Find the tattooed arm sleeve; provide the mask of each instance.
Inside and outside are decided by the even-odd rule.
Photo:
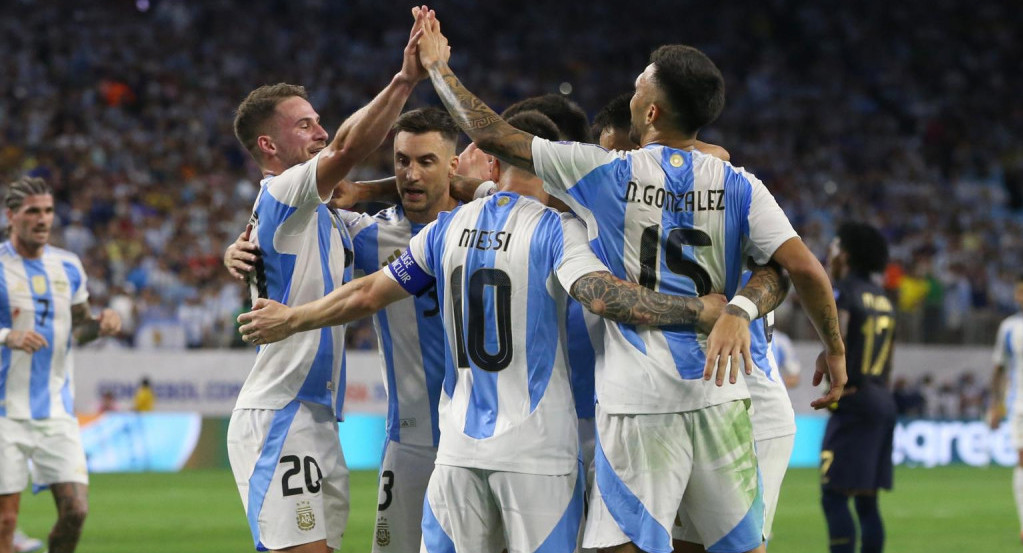
[[[675,325],[679,324],[690,325],[697,323],[703,310],[703,303],[700,298],[668,295],[652,291],[642,286],[615,278],[610,272],[594,272],[581,277],[573,283],[570,294],[589,310],[598,315],[621,323],[649,326]]]

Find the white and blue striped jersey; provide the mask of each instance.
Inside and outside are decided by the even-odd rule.
[[[86,302],[88,298],[85,273],[80,260],[74,253],[51,246],[45,246],[41,258],[27,260],[17,253],[9,240],[0,245],[0,327],[21,331],[35,331],[46,339],[48,346],[32,353],[0,346],[0,416],[16,419],[68,418],[74,416],[73,362],[71,349],[72,331],[72,306]]]
[[[1018,313],[1005,319],[999,326],[993,356],[993,361],[995,365],[1003,366],[1009,375],[1009,384],[1007,388],[1005,403],[1010,418],[1017,416],[1023,412],[1023,372],[1023,313]]]
[[[291,167],[280,175],[263,178],[250,221],[253,226],[250,239],[258,246],[260,255],[250,281],[251,298],[267,298],[292,306],[304,304],[322,297],[352,278],[352,245],[347,229],[337,213],[325,205],[329,198],[320,198],[316,184],[317,156],[308,162]],[[344,394],[344,325],[297,333],[281,341],[259,346],[254,366],[239,393],[236,408],[265,409],[280,409],[295,400],[330,406],[340,418]]]
[[[585,229],[579,219],[550,210],[535,200],[504,191],[442,214],[412,239],[408,250],[388,266],[388,274],[411,293],[419,293],[435,284],[445,326],[445,376],[439,404],[440,434],[437,463],[482,469],[554,475],[571,473],[578,461],[577,419],[566,363],[566,347],[560,321],[564,321],[568,288],[584,274],[606,270],[587,245]]]
[[[801,368],[800,364],[795,352],[794,347],[791,340],[788,335],[778,329],[774,329],[771,333],[771,349],[775,363],[783,376],[788,375],[799,375]]]
[[[756,177],[715,157],[654,144],[629,152],[611,152],[590,144],[553,142],[535,137],[532,143],[533,164],[547,191],[567,203],[586,223],[593,250],[615,276],[667,294],[697,296],[712,292],[734,296],[748,256],[763,265],[781,244],[797,235],[770,193]],[[692,326],[656,328],[607,323],[604,355],[597,362],[597,398],[603,409],[616,414],[683,412],[750,396],[743,381],[721,387],[703,380],[705,338]]]
[[[604,321],[570,297],[568,301],[568,308],[565,312],[564,340],[568,345],[568,373],[572,383],[572,394],[575,398],[575,410],[580,419],[592,419],[595,415],[596,399],[593,378],[598,355],[604,355]],[[497,184],[493,181],[484,181],[476,188],[475,199],[486,198],[497,191]]]
[[[375,314],[374,319],[383,376],[388,402],[386,433],[388,440],[410,445],[436,447],[439,440],[437,413],[445,362],[444,333],[436,288],[431,287],[419,295],[395,302]],[[344,213],[354,248],[354,268],[357,275],[375,272],[396,259],[407,248],[412,237],[419,233],[425,225],[411,222],[407,219],[400,205],[380,211],[375,215]]]
[[[770,312],[750,323],[751,343],[750,348],[755,367],[749,375],[744,375],[752,403],[751,421],[755,440],[764,440],[794,434],[796,430],[793,407],[773,353],[774,337],[774,313]],[[748,281],[751,273],[745,273],[742,282],[743,287]]]

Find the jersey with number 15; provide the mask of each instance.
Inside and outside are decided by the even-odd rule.
[[[781,244],[797,235],[772,196],[756,177],[713,156],[652,144],[632,152],[608,151],[596,146],[574,142],[558,143],[534,137],[532,144],[533,164],[547,191],[567,203],[586,223],[593,250],[615,276],[667,294],[698,296],[713,292],[733,297],[749,256],[758,264],[766,263]],[[655,413],[682,412],[749,397],[744,381],[720,387],[703,380],[705,338],[692,326],[652,328],[607,322],[605,353],[597,364],[597,399],[602,408],[610,413]]]
[[[567,351],[559,322],[564,320],[568,290],[581,275],[606,270],[587,245],[585,229],[579,219],[550,210],[535,200],[504,191],[445,213],[410,240],[409,249],[387,267],[388,274],[413,295],[435,284],[442,309],[445,334],[445,375],[439,404],[440,436],[437,464],[504,471],[554,475],[570,474],[576,465],[578,452],[577,419],[566,364]]]

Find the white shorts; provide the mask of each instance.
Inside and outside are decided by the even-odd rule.
[[[376,553],[398,553],[419,551],[422,537],[422,518],[425,495],[436,458],[437,448],[433,447],[407,445],[388,440],[385,444],[378,488],[378,507],[372,551]]]
[[[764,508],[764,521],[763,534],[765,541],[770,537],[779,498],[781,486],[787,469],[794,443],[794,434],[760,440],[755,442],[758,466],[760,471]],[[683,526],[682,515],[672,530],[672,538],[700,544],[698,535],[693,525]]]
[[[587,501],[594,482],[594,466],[593,462],[596,440],[595,418],[581,418],[578,422],[579,442],[581,466],[580,469],[585,476],[584,499],[584,507],[583,524],[585,524],[585,518],[589,508]],[[596,550],[582,548],[583,528],[581,524],[577,550],[586,553],[591,552]]]
[[[232,413],[227,436],[228,455],[256,548],[275,550],[323,540],[333,549],[339,549],[349,513],[349,492],[348,471],[341,449],[336,418],[329,407],[294,400],[281,410],[237,409]]]
[[[699,540],[710,553],[738,553],[757,548],[762,541],[764,513],[747,399],[682,413],[619,415],[607,414],[597,405],[597,445],[595,459],[595,486],[591,497],[583,544],[588,548],[610,547],[631,541],[647,553],[670,553],[672,549],[671,528],[676,519],[686,513],[699,534]]]
[[[441,465],[436,465],[430,481],[424,508],[422,553],[484,552],[531,553],[542,551],[569,553],[575,550],[583,507],[582,480],[574,470],[572,474],[553,476],[496,471]]]
[[[1015,414],[1012,415],[1009,420],[1010,424],[1010,429],[1014,447],[1018,450],[1023,450],[1023,409],[1017,409]]]
[[[29,480],[29,461],[31,461],[31,481],[36,488],[58,483],[75,483],[88,484],[88,477],[86,459],[80,436],[78,420],[71,418],[21,419],[0,417],[0,494],[15,494],[24,490]]]

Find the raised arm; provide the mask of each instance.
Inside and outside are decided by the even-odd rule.
[[[646,326],[695,325],[702,331],[706,332],[710,330],[725,304],[725,296],[717,294],[711,294],[700,298],[662,294],[639,285],[616,278],[609,272],[599,271],[584,275],[572,284],[570,294],[590,311],[602,317],[623,323]]]
[[[420,38],[425,17],[421,14],[417,16],[404,51],[403,64],[401,69],[375,98],[344,121],[331,142],[321,154],[317,168],[317,184],[321,197],[328,197],[336,185],[344,179],[352,168],[380,146],[416,84],[427,77],[417,58],[417,44]]]
[[[419,42],[419,57],[438,95],[456,122],[479,148],[529,172],[534,172],[531,146],[534,135],[519,130],[508,124],[495,112],[465,88],[449,67],[450,48],[446,38],[440,31],[440,24],[431,10],[424,23],[422,37]],[[422,17],[418,8],[413,8],[413,15]]]
[[[817,359],[815,372],[812,382],[815,387],[820,383],[825,373],[830,376],[830,388],[826,395],[812,402],[811,406],[817,409],[826,407],[839,399],[847,381],[845,362],[845,347],[842,337],[837,309],[831,284],[826,272],[821,264],[797,236],[786,241],[775,252],[773,257],[788,273],[803,305],[804,310],[810,318],[825,349]]]
[[[288,307],[278,302],[262,298],[256,300],[251,311],[240,315],[237,320],[242,325],[239,329],[244,341],[254,344],[262,344],[279,341],[298,332],[343,324],[370,315],[392,303],[409,295],[399,284],[381,269],[371,274],[348,283],[317,300],[295,307]]]

